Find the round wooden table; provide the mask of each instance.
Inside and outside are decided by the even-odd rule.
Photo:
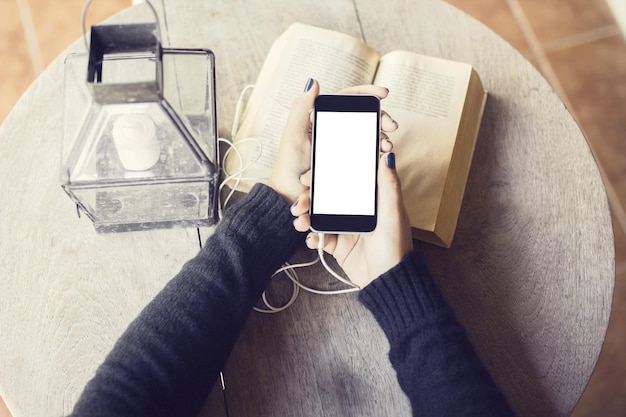
[[[395,0],[382,3],[372,0],[330,0],[304,3],[281,0],[251,2],[190,0],[186,2],[156,1],[171,46],[210,48],[216,53],[219,131],[226,136],[234,115],[235,100],[244,85],[254,82],[273,40],[295,21],[329,28],[363,38],[380,53],[401,49],[472,63],[490,93],[452,249],[421,245],[431,270],[485,364],[519,416],[568,416],[587,384],[601,348],[610,311],[614,278],[614,250],[610,214],[602,181],[591,151],[575,122],[543,77],[517,51],[484,26],[440,0]],[[15,417],[68,414],[83,388],[125,327],[199,247],[196,228],[98,235],[87,218],[78,219],[72,202],[61,189],[59,175],[62,129],[63,53],[30,87],[0,129],[0,394]],[[332,415],[355,416],[410,415],[410,408],[386,359],[388,344],[370,314],[357,302],[355,294],[328,298],[302,293],[294,306],[281,314],[267,315],[253,313],[224,371],[226,392],[215,386],[203,414],[226,415],[224,397],[232,416],[291,416]],[[115,17],[116,21],[132,21],[138,12],[135,7]],[[323,275],[320,268],[301,272],[304,279]],[[202,229],[202,240],[212,231]],[[81,48],[81,40],[69,49]]]

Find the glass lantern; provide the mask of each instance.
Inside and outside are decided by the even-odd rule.
[[[68,57],[65,64],[64,132],[61,175],[63,189],[76,204],[79,210],[90,218],[98,232],[117,232],[158,228],[207,226],[216,223],[219,164],[217,140],[214,55],[210,50],[161,48],[156,23],[92,26],[89,54],[73,54]]]

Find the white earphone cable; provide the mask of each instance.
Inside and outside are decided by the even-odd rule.
[[[351,293],[361,289],[335,272],[328,264],[324,256],[324,234],[320,233],[319,238],[320,242],[317,249],[318,257],[312,261],[298,264],[285,264],[273,274],[271,278],[283,273],[292,281],[293,289],[290,299],[284,304],[280,306],[274,306],[269,301],[265,291],[260,299],[265,307],[254,307],[255,311],[271,314],[281,312],[293,305],[299,294],[300,290],[321,295],[335,295]],[[232,174],[223,169],[225,177],[219,185],[218,198],[218,214],[221,219],[223,211],[238,188],[242,181],[263,181],[267,178],[245,177],[244,173],[260,159],[263,149],[261,141],[255,137],[242,138],[235,141],[244,105],[246,93],[257,86],[247,84],[241,92],[237,102],[235,114],[231,131],[231,139],[218,138],[219,142],[228,145],[228,149],[224,152],[223,161],[234,151],[240,167]],[[350,288],[335,290],[324,290],[313,288],[302,283],[299,278],[296,269],[313,266],[321,261],[324,268],[336,279]],[[259,149],[254,158],[245,163],[239,146],[253,142]],[[228,183],[232,183],[231,189],[225,198],[221,199],[222,190]],[[262,91],[267,95],[273,98],[267,91]]]

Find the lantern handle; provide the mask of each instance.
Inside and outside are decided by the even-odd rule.
[[[87,38],[86,29],[86,15],[89,8],[93,0],[86,0],[81,13],[81,23],[83,38],[86,50],[89,51],[89,46]],[[161,44],[161,31],[159,21],[158,13],[153,5],[150,0],[143,0],[148,6],[151,10],[154,15],[156,23],[156,32],[157,41]]]

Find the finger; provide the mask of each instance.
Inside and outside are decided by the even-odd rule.
[[[310,128],[310,115],[315,99],[319,93],[319,83],[314,79],[310,88],[310,89],[297,96],[292,105],[284,132],[283,137],[298,137],[299,132],[308,131]]]
[[[287,201],[291,203],[295,202],[299,194],[304,190],[298,179],[299,174],[310,167],[311,139],[309,132],[310,124],[310,114],[315,99],[319,93],[319,84],[314,80],[309,80],[306,85],[305,92],[301,94],[294,100],[284,129],[274,167],[267,184],[280,194]]]
[[[383,99],[388,96],[389,91],[386,87],[382,87],[373,85],[362,85],[356,86],[346,88],[339,91],[339,94],[368,94],[377,96],[379,99]]]
[[[328,235],[324,234],[324,251],[329,254],[333,256],[337,243],[337,235]],[[306,240],[306,244],[308,248],[313,249],[318,249],[319,243],[319,234],[316,232],[310,232],[307,236]]]
[[[392,151],[393,149],[393,144],[391,140],[387,137],[382,137],[382,135],[381,134],[380,147],[380,152],[383,153],[388,153]]]
[[[368,94],[377,96],[381,100],[387,97],[389,92],[389,88],[372,85],[360,85],[346,88],[339,91],[339,94]],[[381,115],[382,125],[382,130],[391,132],[396,130],[398,128],[398,124],[386,111],[382,111]]]
[[[308,190],[300,195],[295,203],[290,208],[291,213],[294,217],[298,217],[308,213],[309,209],[310,201],[310,195]]]
[[[319,243],[319,239],[318,234],[314,232],[310,232],[307,236],[306,240],[306,244],[309,249],[317,249],[317,247]]]
[[[302,215],[298,217],[293,221],[293,225],[295,229],[299,232],[305,232],[309,230],[310,228],[310,217],[307,212],[307,214]]]
[[[365,85],[361,86],[350,87],[342,90],[341,89],[340,94],[368,94],[377,96],[381,100],[387,97],[389,92],[388,88],[371,85]],[[383,131],[392,132],[398,129],[398,124],[386,111],[382,110],[381,113],[381,127]]]
[[[385,223],[383,228],[394,234],[394,239],[398,245],[396,262],[413,249],[412,239],[410,229],[410,222],[405,207],[401,190],[401,182],[396,169],[395,157],[394,153],[382,154],[379,166],[378,178],[379,184],[379,221]]]
[[[392,132],[398,129],[398,124],[386,111],[382,110],[381,113],[381,129],[384,131],[388,132]]]
[[[383,167],[379,171],[379,182],[383,181],[388,184],[388,186],[379,188],[379,192],[386,194],[387,192],[391,192],[395,195],[396,193],[401,199],[401,183],[396,170],[395,161],[395,154],[391,152],[389,153],[382,153],[379,166]]]

